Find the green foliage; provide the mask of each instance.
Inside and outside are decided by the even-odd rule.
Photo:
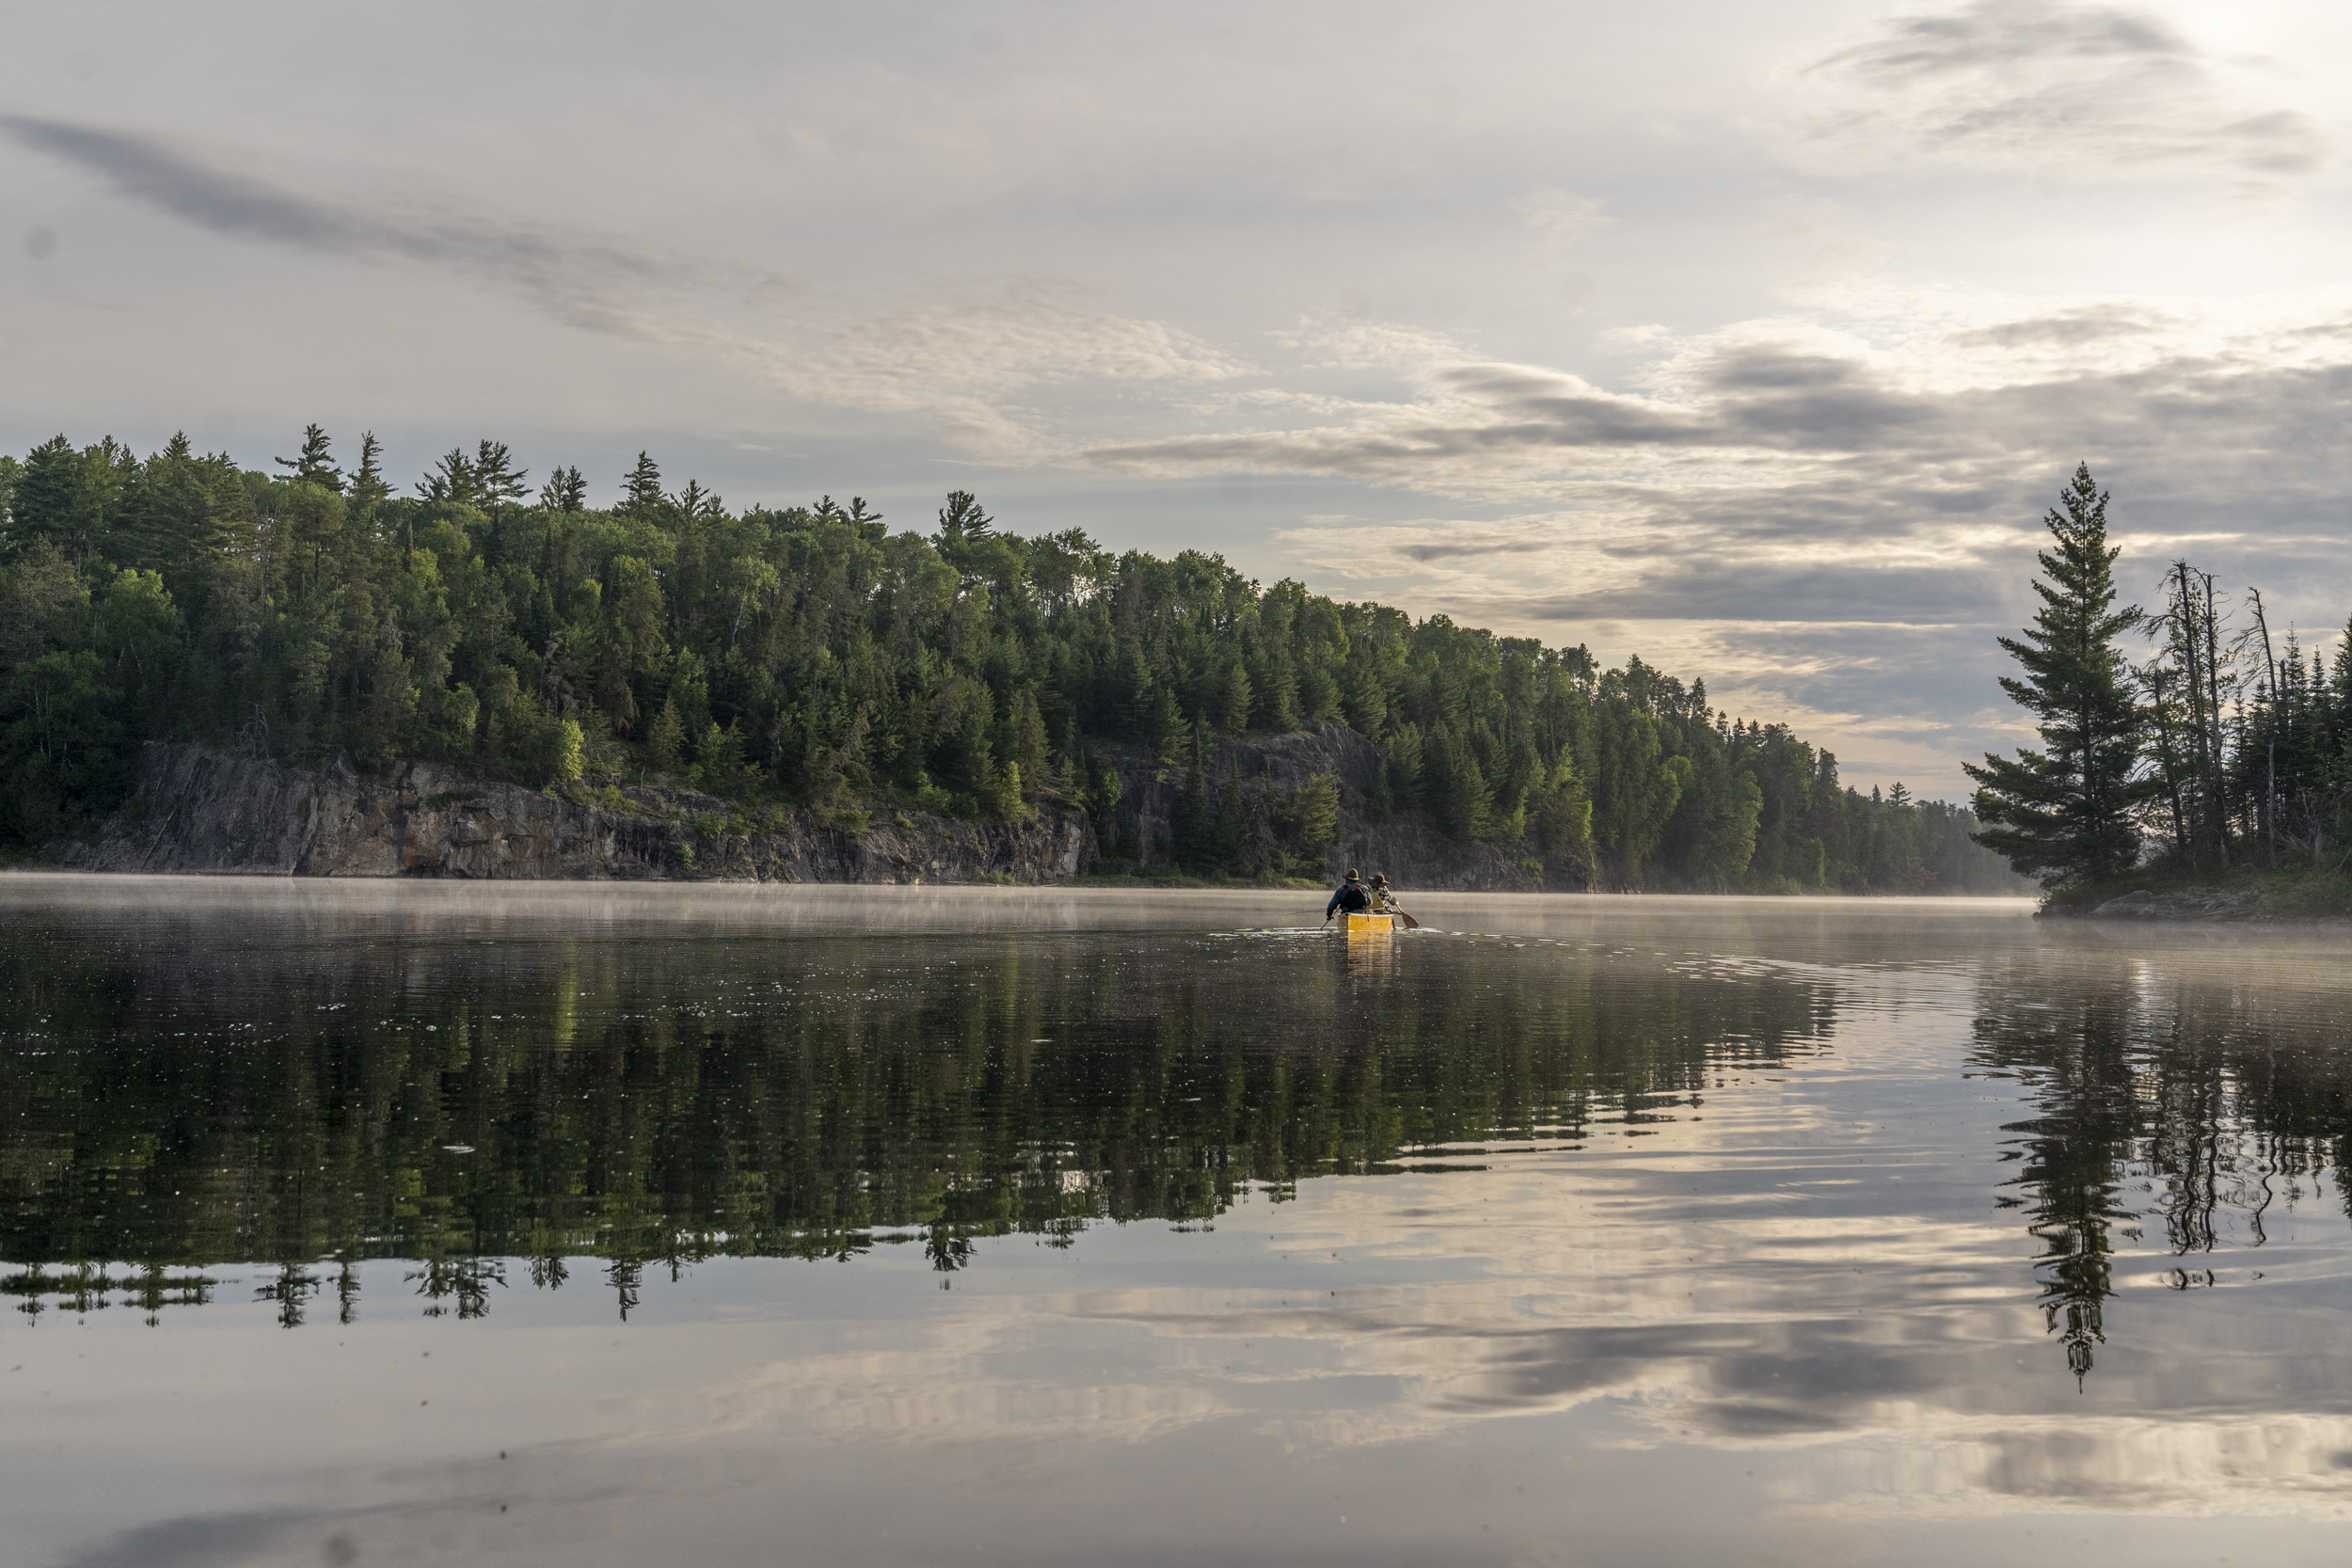
[[[409,496],[393,496],[370,436],[350,476],[337,471],[327,433],[311,426],[278,478],[174,441],[141,463],[110,441],[77,449],[60,436],[0,472],[11,498],[0,552],[0,727],[13,736],[1,835],[26,844],[84,825],[118,797],[139,740],[184,737],[305,763],[345,754],[366,768],[421,753],[535,786],[571,784],[596,795],[632,773],[671,777],[728,800],[752,821],[789,804],[848,825],[897,808],[1017,821],[1052,803],[1084,804],[1113,860],[1151,862],[1163,833],[1179,866],[1201,877],[1320,876],[1346,809],[1433,820],[1444,832],[1542,860],[1550,883],[1781,890],[1975,887],[1990,857],[1935,839],[1921,807],[1875,804],[1837,786],[1836,761],[1778,728],[1724,723],[1703,692],[1638,661],[1603,673],[1590,655],[1247,579],[1214,554],[1112,554],[1078,529],[1033,538],[1008,531],[967,492],[947,497],[931,533],[892,532],[862,499],[734,512],[693,481],[673,495],[647,453],[622,479],[620,505],[592,510],[579,471],[564,468],[525,506],[524,472],[498,441],[452,450]],[[1297,790],[1217,773],[1220,734],[1280,735],[1311,723],[1354,725],[1379,752],[1370,783],[1325,776]],[[1889,814],[1919,816],[1909,859],[1880,830]],[[1133,843],[1143,811],[1154,844]]]
[[[675,769],[683,757],[685,746],[685,726],[674,694],[664,697],[662,705],[647,736],[646,752],[648,760],[655,768],[666,772]]]
[[[583,732],[578,721],[566,718],[557,721],[548,770],[554,781],[564,781],[579,778],[583,770]]]
[[[112,806],[119,798],[124,771],[119,690],[106,684],[99,655],[88,650],[49,652],[13,670],[6,689],[7,709],[13,717],[0,739],[0,788],[5,788],[20,835],[31,842],[70,831]]]
[[[2082,465],[2044,521],[2055,546],[2036,557],[2045,578],[2033,585],[2043,605],[2022,639],[1998,640],[2025,671],[2025,679],[2003,677],[2003,690],[2035,716],[2045,751],[2021,750],[2013,759],[1992,756],[1965,770],[1979,784],[1976,811],[1986,826],[1979,840],[2007,858],[2020,874],[2041,876],[2047,886],[2110,879],[2132,867],[2140,852],[2137,809],[2149,791],[2134,775],[2143,749],[2142,718],[2134,700],[2127,661],[2116,640],[2144,619],[2137,608],[2116,609],[2111,565],[2122,551],[2106,541],[2106,497]]]
[[[2056,909],[2086,909],[2130,888],[2208,881],[2248,871],[2301,869],[2330,882],[2344,873],[2352,829],[2352,627],[2347,628],[2332,658],[2304,652],[2293,628],[2273,628],[2258,588],[2232,600],[2211,574],[2176,560],[2164,571],[2162,609],[2116,608],[2112,566],[2121,550],[2106,543],[2106,495],[2079,467],[2047,522],[2055,547],[2040,554],[2042,609],[2022,640],[2001,639],[2025,673],[2001,684],[2036,719],[2044,748],[1971,767],[1983,827],[1975,837],[2042,880]],[[1880,874],[1899,879],[1914,862],[1931,863],[1952,827],[1945,809],[1930,802],[1874,836],[1869,849]],[[2116,640],[2137,627],[2156,642],[2155,656],[2137,667],[2128,664]],[[2288,902],[2316,910],[2342,896],[2303,891]]]
[[[341,494],[343,488],[343,476],[331,460],[331,441],[319,424],[313,423],[306,426],[303,443],[295,459],[275,458],[276,465],[292,470],[294,480]]]
[[[1319,774],[1298,788],[1294,804],[1296,838],[1301,847],[1310,849],[1319,849],[1334,841],[1338,836],[1340,798],[1336,778],[1327,771]]]

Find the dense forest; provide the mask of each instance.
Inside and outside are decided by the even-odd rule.
[[[1703,682],[1489,632],[1247,579],[1214,554],[1109,553],[1079,529],[1028,538],[1000,529],[971,494],[949,495],[928,531],[893,531],[861,500],[733,510],[695,482],[674,490],[642,452],[611,508],[592,508],[579,469],[558,469],[534,491],[503,443],[449,451],[407,495],[396,495],[372,434],[347,473],[318,426],[263,472],[176,438],[144,460],[110,438],[78,449],[62,436],[0,464],[0,831],[26,849],[87,830],[125,794],[138,743],[167,736],[296,761],[429,756],[536,786],[607,794],[622,780],[671,780],[735,802],[749,822],[798,808],[853,832],[878,808],[1016,819],[1053,800],[1105,808],[1141,768],[1179,791],[1168,861],[1203,877],[1322,876],[1336,792],[1221,789],[1199,773],[1218,733],[1282,734],[1321,719],[1353,725],[1381,752],[1374,815],[1421,814],[1452,837],[1524,847],[1551,886],[1777,892],[2011,892],[2018,883],[1972,840],[1968,810],[1840,786],[1836,758],[1775,723],[1751,723],[1710,707]]]
[[[2196,877],[2254,866],[2342,872],[2352,819],[2352,626],[2338,640],[2332,662],[2316,649],[2307,654],[2295,628],[2275,626],[2258,587],[2229,594],[2212,573],[2178,559],[2163,570],[2159,610],[2122,601],[2113,570],[2122,553],[2106,532],[2109,494],[2080,466],[2044,519],[2052,545],[2039,555],[2041,611],[2019,638],[1999,640],[2022,672],[2001,683],[2012,699],[2037,716],[2042,747],[1972,766],[1984,842],[2056,890],[2106,887],[2137,871],[2162,877]]]

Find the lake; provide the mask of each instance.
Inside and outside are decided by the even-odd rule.
[[[2026,902],[1457,895],[1407,898],[1425,929],[1381,941],[1326,934],[1318,894],[323,882],[0,875],[0,1560],[35,1566],[413,1563],[1648,1564],[2341,1562],[2352,1502],[2352,1102],[2344,932],[2037,923]]]

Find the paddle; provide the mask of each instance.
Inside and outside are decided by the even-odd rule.
[[[1420,929],[1420,923],[1417,919],[1391,903],[1390,910],[1408,929]]]

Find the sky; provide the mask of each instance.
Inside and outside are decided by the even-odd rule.
[[[967,488],[1015,531],[1085,528],[1112,548],[1217,551],[1245,573],[1703,676],[1715,705],[1829,745],[1849,781],[1962,799],[1959,760],[2026,739],[1994,641],[2026,618],[2042,517],[2079,462],[2108,490],[2124,594],[2152,601],[2164,565],[2185,555],[2320,644],[2351,614],[2352,302],[2344,150],[2352,135],[2352,12],[2340,6],[1678,0],[1561,4],[579,4],[558,6],[73,5],[15,14],[0,105],[0,449],[112,435],[146,452],[178,431],[261,468],[319,421],[349,456],[371,429],[404,483],[453,445],[503,439],[534,476],[576,463],[606,503],[639,451],[742,506],[863,495],[895,525],[928,531],[944,492]]]

